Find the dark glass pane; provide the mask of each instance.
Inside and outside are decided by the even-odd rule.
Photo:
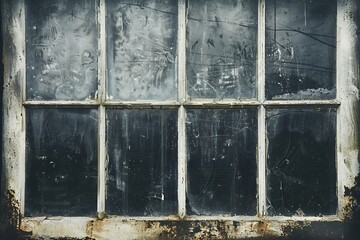
[[[42,100],[83,100],[89,98],[94,98],[97,90],[97,44],[98,32],[95,5],[96,1],[80,0],[76,1],[68,0],[38,0],[36,1],[26,1],[27,10],[26,13],[26,53],[27,75],[27,88],[26,86],[27,99]]]
[[[218,215],[222,214],[235,215],[256,215],[256,172],[257,166],[256,162],[257,130],[257,112],[256,108],[250,108],[248,109],[191,109],[187,110],[186,130],[187,138],[187,212],[191,215]]]
[[[336,48],[336,0],[268,0],[266,3],[266,99],[330,99],[335,98],[335,80]]]
[[[52,215],[85,215],[90,216],[96,214],[97,188],[97,110],[91,109],[45,109],[36,108],[27,110],[27,122],[26,147],[27,151],[26,168],[26,205],[25,214],[30,216],[43,215],[51,216]]]
[[[177,1],[173,0],[135,0],[131,1],[117,0],[107,0],[107,63],[109,71],[108,93],[111,98],[127,100],[159,100],[176,99],[177,95],[176,86],[177,79],[175,69],[176,69],[177,45]]]
[[[256,97],[256,70],[257,48],[257,1],[249,0],[225,0],[221,1],[213,0],[189,0],[188,12],[187,37],[187,65],[188,93],[191,97],[198,98],[231,98],[252,99]]]
[[[107,213],[112,214],[131,216],[148,216],[171,215],[177,213],[177,110],[156,110],[152,109],[144,110],[125,110],[113,109],[107,111],[107,140],[109,161],[108,170],[106,209]]]
[[[270,215],[284,215],[315,216],[335,214],[337,205],[336,192],[335,144],[336,112],[336,108],[318,108],[292,107],[294,108],[271,109],[267,111],[267,132],[268,146],[267,173],[268,211]]]

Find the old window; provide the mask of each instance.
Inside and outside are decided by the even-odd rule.
[[[258,236],[267,233],[282,235],[282,229],[293,221],[340,221],[346,216],[344,187],[350,187],[357,173],[358,145],[356,113],[358,106],[358,81],[355,76],[357,63],[355,32],[349,9],[355,8],[355,0],[339,1],[237,0],[233,1],[177,0],[151,0],[137,1],[107,0],[9,1],[3,3],[4,41],[4,152],[6,189],[13,190],[22,215],[20,229],[38,237],[84,237],[107,238],[132,236],[142,238],[181,233],[176,224],[184,223],[187,235],[194,237],[235,237]],[[224,230],[217,226],[219,222],[225,223]]]

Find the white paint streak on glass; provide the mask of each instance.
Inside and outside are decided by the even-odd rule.
[[[107,41],[107,59],[108,75],[109,79],[108,84],[108,94],[110,98],[125,100],[168,100],[177,98],[176,81],[177,35],[177,1],[167,0],[163,1],[157,0],[148,1],[144,0],[132,1],[119,1],[107,0],[107,32],[108,36]]]
[[[188,8],[187,41],[187,65],[188,93],[191,97],[198,98],[229,98],[252,99],[256,98],[256,69],[257,47],[257,1],[249,0],[232,0],[220,1],[190,0]]]
[[[121,110],[117,109],[109,109],[107,112],[107,146],[109,159],[106,204],[106,213],[127,216],[156,216],[173,215],[177,213],[177,110],[159,110],[149,109],[143,110],[125,109]]]
[[[257,167],[256,163],[257,127],[257,112],[256,108],[249,108],[245,109],[188,109],[186,123],[187,153],[187,215],[256,215],[256,183]]]
[[[320,0],[316,1],[306,0],[301,1],[295,0],[270,0],[266,2],[266,99],[331,99],[335,98],[336,33],[336,0]]]
[[[97,89],[97,27],[96,18],[95,1],[91,1],[81,0],[77,1],[65,0],[56,1],[52,0],[49,1],[42,0],[38,1],[27,1],[26,5],[27,9],[26,13],[27,59],[27,88],[26,86],[27,99],[42,100],[78,100],[91,99],[95,97]]]

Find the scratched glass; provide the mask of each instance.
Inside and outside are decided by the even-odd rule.
[[[145,110],[115,109],[109,109],[107,112],[107,146],[109,159],[106,204],[106,213],[125,216],[150,216],[173,215],[177,213],[177,110],[159,110],[149,109]]]
[[[220,99],[225,98],[252,99],[256,98],[256,70],[257,48],[257,1],[249,0],[229,0],[219,1],[213,0],[209,1],[205,0],[189,0],[187,20],[187,47],[186,51],[187,57],[187,71],[188,87],[187,91],[190,97],[195,98],[216,98]]]
[[[177,1],[173,0],[146,0],[124,1],[107,0],[107,48],[108,88],[108,92],[109,98],[134,101],[139,100],[173,100],[177,98],[177,92],[176,88],[177,82],[176,74],[177,56]]]
[[[96,1],[78,0],[80,1],[62,0],[40,0],[36,1],[26,1],[26,60],[27,76],[26,91],[27,99],[34,100],[78,100],[91,99],[95,98],[97,89],[97,42],[98,32],[95,7]]]
[[[307,0],[270,0],[266,2],[266,99],[335,99],[336,47],[336,0],[319,0],[315,1]]]
[[[256,215],[256,182],[257,170],[256,158],[257,136],[257,112],[256,108],[247,108],[243,109],[187,109],[186,128],[187,150],[187,214],[192,215]]]
[[[93,216],[96,212],[97,190],[97,127],[98,123],[97,110],[93,109],[56,109],[30,108],[27,112],[26,156],[26,185],[25,214],[28,216]]]
[[[266,114],[267,137],[268,141],[267,156],[267,187],[268,211],[269,215],[302,216],[319,216],[336,214],[337,203],[336,190],[335,142],[336,130],[336,109],[324,107],[320,108],[300,107],[286,107],[288,108],[272,109],[268,110]]]

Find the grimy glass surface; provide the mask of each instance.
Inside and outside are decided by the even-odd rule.
[[[61,216],[92,216],[96,214],[97,189],[97,127],[98,121],[97,110],[93,109],[56,109],[31,108],[27,110],[26,156],[26,187],[25,214],[28,216],[36,216],[41,215],[52,216],[56,215]]]
[[[175,100],[177,97],[177,89],[176,91],[177,80],[175,71],[177,62],[177,33],[178,29],[177,22],[177,1],[173,0],[146,0],[124,1],[107,0],[107,52],[108,84],[108,92],[109,98],[134,101],[139,100]]]
[[[187,155],[187,214],[192,215],[256,215],[256,178],[257,172],[256,156],[257,136],[257,108],[246,108],[244,109],[188,109],[186,121]]]
[[[336,34],[336,0],[268,0],[266,3],[266,99],[331,99],[335,98],[335,94]]]
[[[159,110],[149,109],[145,110],[133,109],[109,109],[107,112],[107,146],[109,159],[106,204],[106,213],[125,216],[151,216],[172,215],[177,214],[177,110]]]
[[[67,0],[37,0],[35,1],[26,1],[26,64],[27,80],[26,89],[27,99],[34,100],[78,100],[91,99],[95,98],[97,87],[97,47],[98,29],[96,17],[95,0],[81,0],[77,1]]]
[[[269,215],[304,216],[318,216],[335,214],[337,206],[336,189],[335,145],[336,125],[336,108],[331,108],[290,107],[278,109],[269,109],[266,114],[267,136],[268,142],[267,147],[267,187],[268,211]]]
[[[225,98],[252,99],[256,98],[256,70],[257,48],[257,1],[249,0],[225,0],[221,1],[213,0],[209,1],[205,0],[189,0],[187,19],[187,71],[188,87],[187,91],[190,97],[195,98],[216,98],[220,99]]]

